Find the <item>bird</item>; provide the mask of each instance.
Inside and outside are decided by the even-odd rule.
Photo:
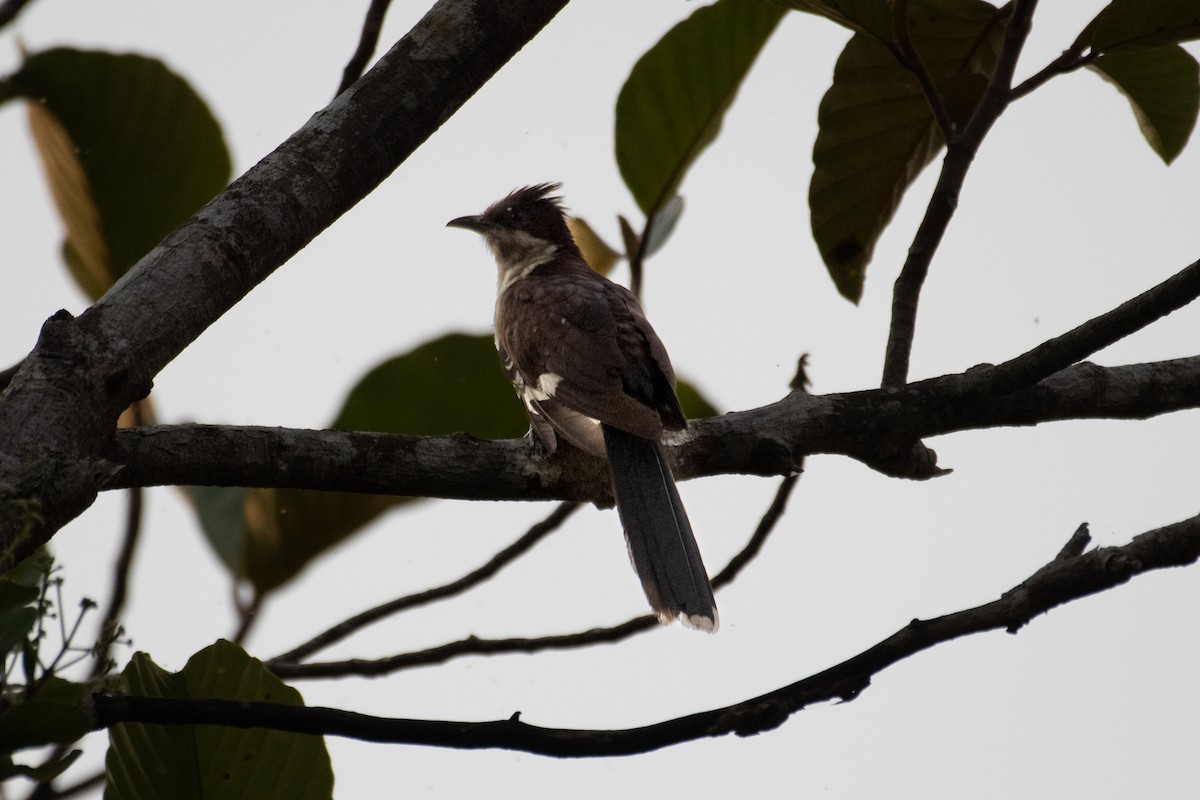
[[[517,189],[479,214],[455,218],[446,225],[480,233],[498,263],[498,286],[495,310],[495,343],[503,367],[530,418],[532,435],[547,455],[554,455],[561,440],[593,456],[607,460],[615,499],[632,563],[649,603],[662,624],[678,620],[687,627],[715,633],[720,622],[711,584],[660,440],[666,432],[684,431],[688,425],[677,398],[674,372],[666,350],[633,293],[591,269],[570,232],[557,183],[543,183]]]

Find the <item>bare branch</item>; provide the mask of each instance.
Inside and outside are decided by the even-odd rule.
[[[385,15],[392,0],[372,0],[364,19],[359,41],[355,51],[346,65],[336,94],[340,95],[360,78],[376,48]]]
[[[970,380],[977,384],[977,388],[993,393],[1006,392],[1045,378],[1118,341],[1185,306],[1200,296],[1200,261],[1197,261],[1156,286],[1113,309],[1003,364],[972,371]]]
[[[1085,550],[1091,539],[1088,523],[1085,522],[1080,525],[1072,536],[1056,556],[1055,561],[1061,561],[1068,560],[1079,557]]]
[[[517,540],[499,552],[485,564],[456,580],[438,587],[398,598],[358,614],[330,628],[301,645],[266,662],[268,668],[275,670],[284,664],[297,663],[387,616],[459,594],[483,582],[528,551],[537,543],[560,527],[581,505],[573,502],[562,502],[544,519],[534,525]]]
[[[957,207],[960,192],[976,153],[992,126],[1007,107],[1015,66],[1028,35],[1037,0],[1016,0],[996,67],[973,115],[961,135],[949,142],[939,179],[894,287],[891,325],[885,356],[882,385],[886,387],[899,387],[907,381],[919,297],[930,265]]]
[[[1094,52],[1083,55],[1083,46],[1073,45],[1040,71],[1012,89],[1009,100],[1016,100],[1030,93],[1054,77],[1065,74],[1085,66],[1093,62],[1099,54]]]
[[[1029,386],[1005,394],[983,391],[990,366],[913,383],[900,388],[822,395],[794,393],[766,407],[690,422],[687,440],[669,449],[678,479],[723,474],[790,475],[799,469],[805,456],[820,453],[846,454],[887,475],[921,480],[939,474],[934,454],[918,444],[924,437],[971,429],[1085,419],[1141,419],[1200,406],[1200,356],[1110,368],[1080,363]],[[143,485],[231,485],[300,488],[463,499],[612,501],[604,462],[565,449],[549,460],[539,456],[526,440],[482,441],[463,435],[438,438],[337,431],[315,431],[254,427],[183,425],[118,431],[113,437],[104,489]],[[376,466],[369,472],[353,468],[366,459]]]
[[[642,727],[616,730],[553,729],[527,725],[515,714],[507,720],[481,723],[379,718],[326,708],[307,708],[264,703],[93,695],[96,730],[129,720],[165,724],[214,724],[245,728],[260,727],[321,735],[338,735],[368,741],[428,745],[462,749],[500,748],[558,757],[613,756],[647,752],[688,741],[729,735],[753,736],[779,727],[794,713],[812,704],[837,699],[852,700],[868,687],[875,674],[915,654],[960,637],[992,630],[1015,632],[1037,616],[1063,604],[1109,589],[1151,570],[1188,565],[1200,558],[1200,516],[1136,536],[1127,546],[1101,548],[1073,558],[1057,558],[991,603],[929,620],[916,620],[872,647],[830,669],[743,702]]]
[[[281,678],[302,679],[356,675],[377,676],[415,667],[444,663],[454,658],[467,655],[491,655],[517,652],[526,653],[577,648],[600,643],[612,643],[660,627],[656,617],[645,614],[613,627],[597,628],[579,633],[530,638],[484,639],[473,636],[426,650],[400,654],[376,660],[356,660],[307,664],[280,663],[278,658],[266,665]],[[788,499],[797,481],[797,476],[789,476],[781,484],[773,501],[760,520],[748,542],[712,580],[713,589],[719,589],[735,580],[739,573],[761,550],[763,544],[783,514]]]

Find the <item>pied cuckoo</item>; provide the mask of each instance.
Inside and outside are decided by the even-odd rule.
[[[651,606],[662,623],[678,619],[689,627],[714,632],[718,625],[718,615],[709,579],[659,440],[665,431],[682,431],[687,425],[676,395],[674,374],[666,350],[631,292],[590,269],[571,235],[559,198],[552,196],[559,184],[542,184],[519,189],[489,207],[483,214],[457,218],[447,224],[482,234],[498,265],[498,291],[495,312],[495,340],[502,364],[530,416],[532,433],[547,453],[553,455],[560,439],[596,457],[607,458],[616,501],[632,561]]]

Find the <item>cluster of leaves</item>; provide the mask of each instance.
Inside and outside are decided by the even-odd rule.
[[[618,99],[616,111],[616,156],[623,177],[653,229],[660,214],[673,226],[677,213],[669,214],[689,167],[716,136],[741,84],[787,8],[818,15],[854,31],[837,62],[831,84],[820,105],[809,195],[812,233],[830,275],[842,296],[859,301],[873,250],[909,186],[952,138],[967,127],[993,74],[1012,8],[977,0],[778,0],[768,3],[745,0],[718,0],[682,21],[637,62]],[[1115,85],[1129,100],[1146,140],[1168,164],[1186,145],[1200,107],[1200,68],[1177,43],[1200,38],[1200,6],[1192,1],[1147,3],[1136,0],[1114,0],[1084,29],[1066,52],[1018,94],[1057,74],[1085,66]]]
[[[0,579],[0,780],[20,776],[41,782],[51,781],[73,764],[83,751],[68,748],[95,727],[87,704],[91,692],[102,689],[145,697],[210,698],[303,706],[300,696],[237,646],[223,640],[195,654],[178,674],[165,672],[144,653],[136,654],[118,677],[107,678],[109,648],[122,634],[120,628],[103,633],[104,638],[88,649],[75,645],[85,616],[96,604],[83,599],[79,613],[69,624],[63,611],[62,579],[48,554],[40,553]],[[322,738],[259,729],[243,730],[211,726],[169,727],[128,723],[113,728],[107,758],[107,798],[188,796],[199,790],[206,797],[220,792],[264,798],[326,798],[332,795],[332,768]],[[91,680],[79,681],[63,677],[71,668],[94,657],[106,660]],[[19,751],[56,746],[39,765],[16,762]],[[288,765],[288,769],[258,769],[262,764]]]

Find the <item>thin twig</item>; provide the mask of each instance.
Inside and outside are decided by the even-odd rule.
[[[518,713],[506,720],[478,723],[372,717],[334,709],[234,701],[92,695],[96,729],[130,721],[164,724],[216,724],[242,728],[261,727],[311,734],[344,736],[367,741],[429,745],[460,749],[499,748],[559,757],[616,756],[647,752],[685,742],[728,735],[753,736],[779,727],[798,711],[816,703],[856,698],[879,672],[918,653],[962,636],[997,630],[1017,631],[1037,616],[1066,603],[1110,589],[1150,570],[1190,565],[1200,558],[1200,516],[1136,536],[1128,545],[1097,549],[1074,558],[1056,559],[993,602],[928,620],[915,620],[877,644],[831,668],[762,695],[725,707],[704,711],[642,727],[617,730],[550,729],[522,723]]]
[[[244,643],[258,619],[261,610],[264,597],[255,588],[249,602],[243,602],[238,595],[238,586],[235,582],[233,589],[234,595],[234,604],[238,614],[238,626],[231,636],[231,641],[238,644]]]
[[[949,115],[928,69],[912,41],[908,8],[908,0],[896,0],[894,7],[894,26],[896,34],[896,46],[888,46],[894,58],[917,79],[945,142],[952,143],[956,137],[955,126]]]
[[[1085,55],[1082,46],[1075,45],[1066,50],[1058,57],[1037,73],[1028,78],[1010,91],[1010,101],[1018,99],[1027,95],[1054,77],[1068,73],[1090,64],[1098,57],[1099,53],[1091,52]]]
[[[357,48],[344,68],[341,82],[335,95],[340,95],[361,77],[377,46],[383,21],[392,0],[371,0],[361,31]]]
[[[1091,540],[1088,522],[1083,522],[1077,529],[1055,558],[1055,562],[1069,560],[1081,556]]]
[[[907,382],[919,297],[933,257],[956,210],[960,192],[976,152],[992,126],[1007,107],[1016,63],[1029,33],[1031,18],[1038,0],[1016,0],[993,74],[970,120],[960,136],[948,145],[939,180],[894,287],[891,322],[883,372],[882,387],[899,387]]]
[[[317,652],[324,649],[369,625],[390,615],[462,593],[492,577],[504,567],[531,549],[535,544],[560,527],[565,520],[582,505],[577,502],[566,501],[561,503],[544,519],[535,524],[517,540],[499,552],[483,565],[458,579],[444,585],[398,598],[370,609],[340,622],[301,645],[268,661],[267,666],[273,670],[285,664],[297,663]]]
[[[353,675],[377,676],[415,667],[439,664],[464,655],[491,655],[516,652],[533,653],[548,650],[571,649],[599,643],[615,643],[636,634],[659,628],[657,617],[644,615],[611,627],[597,628],[582,632],[533,638],[484,639],[473,636],[425,650],[400,654],[376,660],[355,659],[346,661],[305,664],[280,663],[277,659],[267,663],[280,678],[304,679]],[[798,476],[790,476],[783,480],[772,503],[766,511],[746,545],[730,561],[712,581],[715,590],[732,582],[759,551],[783,514],[788,497],[795,485]]]
[[[1070,366],[1194,301],[1200,294],[1200,259],[1164,281],[1109,311],[1002,364],[969,371],[965,376],[964,391],[968,394],[984,390],[991,394],[1000,394],[1033,384]]]
[[[107,671],[109,656],[121,615],[127,600],[129,579],[133,562],[140,538],[143,518],[144,491],[132,486],[128,491],[128,502],[125,527],[121,546],[114,565],[111,591],[99,629],[96,654],[91,677],[98,678]],[[130,407],[133,428],[143,423],[140,401]]]

